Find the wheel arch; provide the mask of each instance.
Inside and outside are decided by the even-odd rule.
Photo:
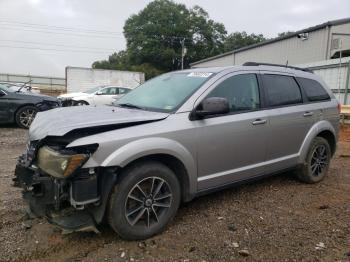
[[[13,121],[16,122],[16,116],[19,110],[24,107],[29,106],[31,106],[37,108],[35,105],[35,104],[30,103],[27,103],[19,105],[14,111],[13,114],[12,118],[13,116]]]
[[[197,169],[195,160],[189,151],[179,143],[173,140],[165,138],[144,138],[146,139],[137,140],[123,146],[115,151],[101,163],[101,167],[109,167],[118,166],[123,169],[130,165],[147,159],[161,162],[172,170],[178,178],[181,185],[182,193],[182,198],[185,202],[191,200],[195,194],[197,189]]]
[[[168,154],[151,154],[153,155],[148,155],[144,156],[132,161],[125,166],[122,170],[129,167],[129,166],[136,165],[140,162],[149,161],[153,161],[158,162],[166,166],[173,171],[177,178],[178,178],[181,188],[180,187],[181,193],[181,197],[182,201],[186,202],[190,201],[193,197],[193,194],[190,193],[190,181],[188,173],[186,168],[182,161],[172,155]]]
[[[331,148],[331,150],[332,156],[333,156],[336,150],[336,139],[334,134],[329,130],[324,130],[322,131],[316,136],[321,137],[327,140]]]
[[[311,144],[315,137],[319,136],[325,138],[330,144],[332,152],[332,156],[335,153],[337,140],[336,132],[334,128],[330,122],[325,120],[318,122],[311,127],[305,138],[299,151],[299,163],[304,163],[304,161],[307,155],[307,153]]]

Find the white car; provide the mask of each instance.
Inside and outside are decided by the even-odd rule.
[[[129,88],[113,86],[99,86],[87,90],[83,92],[64,94],[57,97],[62,103],[63,106],[88,105],[109,105],[117,98],[119,98],[132,90]]]

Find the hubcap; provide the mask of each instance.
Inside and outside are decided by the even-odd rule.
[[[128,222],[132,226],[138,226],[149,227],[158,223],[165,214],[166,214],[170,207],[172,202],[172,193],[170,188],[168,184],[164,179],[157,177],[149,177],[142,180],[135,185],[130,191],[127,197],[125,204],[125,216]]]
[[[27,109],[23,111],[22,111],[19,117],[20,122],[23,126],[28,127],[29,127],[34,119],[36,114],[36,110],[32,109]]]
[[[311,171],[313,176],[319,176],[324,170],[327,166],[328,162],[328,159],[326,147],[325,145],[318,145],[314,150],[311,160]]]

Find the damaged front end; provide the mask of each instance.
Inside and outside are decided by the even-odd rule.
[[[62,228],[65,233],[76,231],[91,231],[98,232],[95,226],[102,221],[108,199],[108,194],[115,182],[116,178],[116,169],[98,168],[82,168],[83,165],[98,146],[97,144],[85,146],[81,148],[66,149],[65,144],[61,143],[46,141],[32,142],[28,145],[26,152],[19,157],[15,172],[14,185],[23,189],[23,197],[28,203],[31,211],[35,216],[42,217],[47,217],[50,222]]]

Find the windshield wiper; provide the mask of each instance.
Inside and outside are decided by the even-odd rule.
[[[145,109],[141,107],[130,103],[120,103],[122,104],[117,104],[117,106],[129,108],[139,109],[143,110]]]

